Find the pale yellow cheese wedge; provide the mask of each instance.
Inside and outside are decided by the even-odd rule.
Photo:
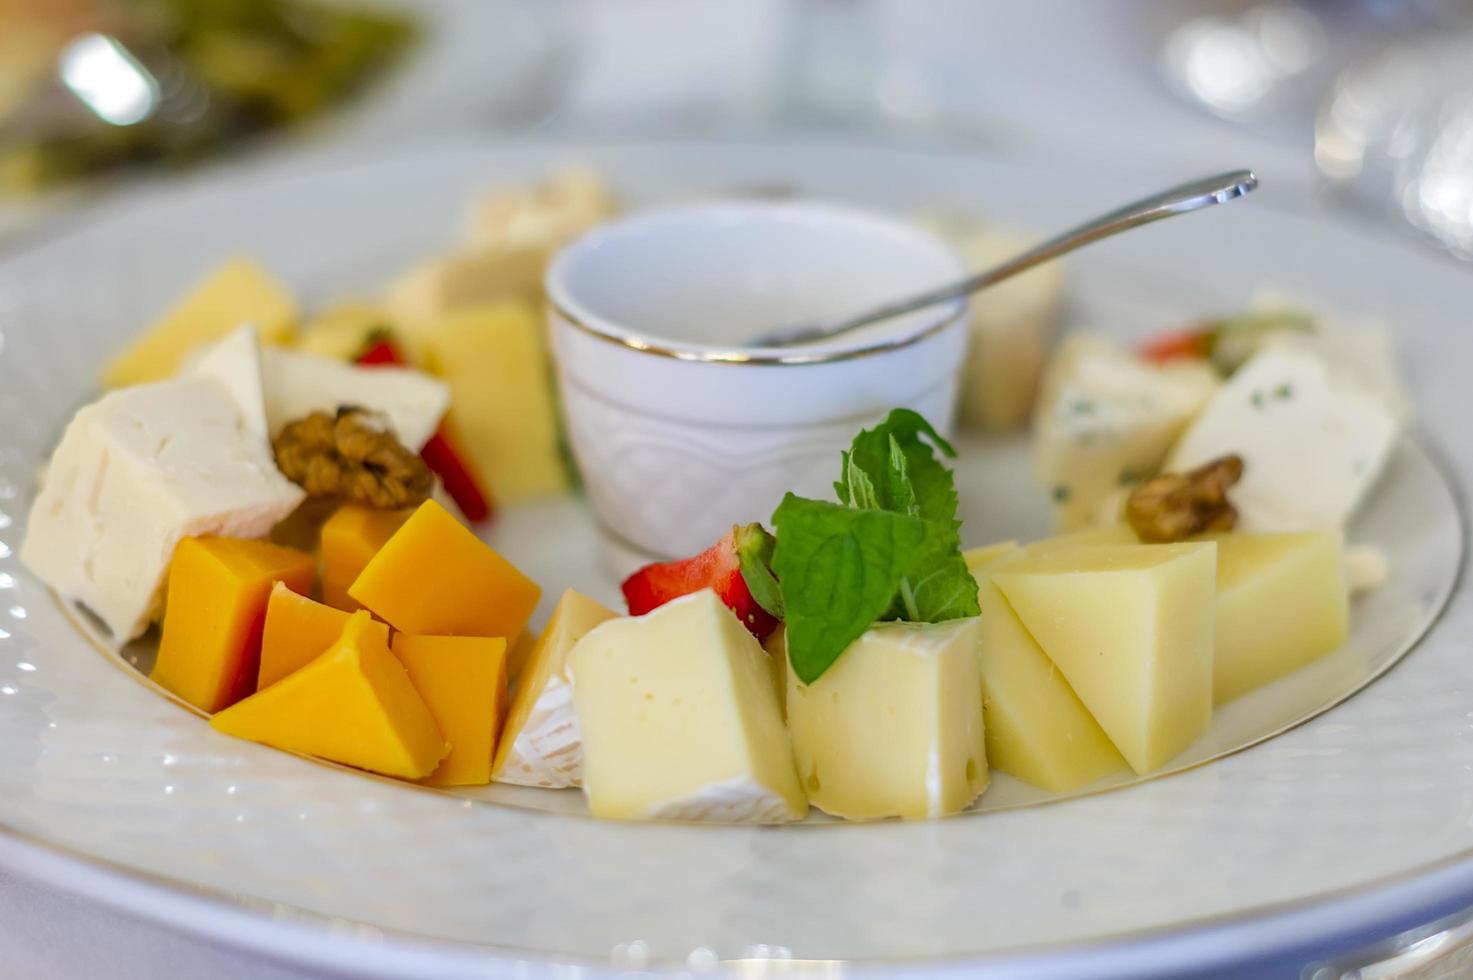
[[[254,324],[263,343],[284,343],[290,338],[297,316],[296,302],[288,290],[256,262],[242,256],[225,261],[192,291],[108,363],[103,372],[103,385],[111,388],[160,380],[175,375],[190,352],[206,343],[218,340],[242,324]]]
[[[1215,538],[1218,550],[1214,695],[1218,704],[1231,700],[1335,650],[1347,641],[1349,627],[1348,591],[1343,576],[1341,535],[1336,531],[1291,534],[1227,535]]]
[[[937,624],[884,623],[876,625],[848,647],[824,674],[807,686],[788,670],[787,713],[799,773],[811,803],[828,813],[850,819],[923,818],[958,812],[973,803],[989,783],[984,737],[978,649],[982,636],[982,620],[972,618]]]
[[[510,302],[469,308],[450,315],[419,334],[425,367],[447,380],[452,390],[451,416],[462,447],[500,505],[561,492],[567,485],[549,371],[544,354],[541,319],[527,303]]]
[[[710,589],[679,598],[641,617],[608,620],[584,636],[568,655],[584,753],[584,789],[591,811],[597,816],[628,819],[649,818],[773,823],[803,818],[807,808],[762,647]]]
[[[1021,559],[992,577],[1025,626],[1131,766],[1140,774],[1155,770],[1182,751],[1211,725],[1216,546],[1212,541],[1169,545],[1084,546]]]
[[[1029,544],[1026,549],[1029,555],[1038,556],[1086,546],[1139,544],[1137,536],[1127,525],[1116,526],[1089,528],[1043,539]]]
[[[550,788],[578,787],[582,784],[583,761],[582,744],[566,662],[567,653],[588,631],[617,615],[594,600],[569,588],[562,594],[543,633],[534,642],[521,669],[511,708],[492,766],[491,778],[498,782]]]
[[[992,579],[994,573],[1006,570],[1025,554],[1016,544],[1011,552],[972,570],[978,583],[982,622],[981,667],[987,758],[993,767],[1053,792],[1069,792],[1127,767],[1124,759],[1014,612]]]
[[[973,572],[1015,552],[1020,547],[1015,540],[1009,540],[966,550],[963,556],[969,569]]]

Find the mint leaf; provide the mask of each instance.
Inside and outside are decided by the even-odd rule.
[[[955,457],[955,450],[920,414],[908,409],[895,409],[875,428],[859,432],[845,458],[843,479],[835,485],[840,500],[847,504],[852,502],[853,486],[852,472],[859,471],[866,475],[877,490],[877,504],[880,509],[909,514],[928,519],[955,523],[958,500],[951,471],[935,457],[936,450],[946,457]]]
[[[789,493],[772,516],[778,538],[772,566],[781,582],[786,614],[788,652],[794,671],[803,683],[812,683],[828,669],[840,654],[878,619],[884,618],[896,599],[899,583],[927,552],[928,524],[920,519],[876,509],[861,509],[802,498]]]

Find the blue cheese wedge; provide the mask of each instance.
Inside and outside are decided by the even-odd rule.
[[[1091,525],[1120,490],[1156,474],[1179,436],[1220,386],[1214,369],[1198,362],[1159,366],[1147,363],[1105,337],[1080,333],[1069,338],[1060,350],[1045,379],[1037,413],[1034,438],[1036,476],[1052,497],[1056,529],[1067,532]]]
[[[288,424],[318,411],[333,412],[342,406],[354,406],[384,415],[400,442],[417,452],[434,434],[450,406],[450,390],[445,383],[415,369],[386,366],[359,367],[309,353],[267,347],[261,351],[267,426],[273,436]]]
[[[1399,429],[1395,410],[1377,393],[1335,370],[1313,346],[1284,340],[1258,353],[1236,372],[1180,440],[1169,461],[1170,470],[1185,470],[1231,453],[1244,458],[1244,477],[1228,494],[1239,515],[1238,529],[1251,532],[1304,531],[1339,527],[1352,515],[1383,470]]]
[[[121,389],[80,410],[69,425],[53,457],[44,484],[32,508],[20,554],[26,567],[68,600],[78,602],[99,616],[119,644],[140,635],[160,611],[163,582],[176,544],[185,536],[214,534],[245,538],[262,537],[303,500],[303,491],[280,474],[269,451],[224,385],[210,378],[184,378]]]

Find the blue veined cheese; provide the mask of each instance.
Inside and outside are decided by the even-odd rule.
[[[249,429],[263,440],[269,441],[270,435],[266,413],[261,352],[257,327],[247,324],[237,328],[221,340],[203,349],[188,361],[183,374],[190,377],[212,378],[222,384],[236,402]]]
[[[1243,478],[1228,493],[1239,515],[1238,529],[1251,532],[1301,531],[1340,527],[1355,511],[1384,468],[1400,427],[1393,409],[1378,394],[1334,370],[1312,346],[1285,339],[1261,351],[1239,369],[1193,423],[1172,453],[1169,469],[1182,471],[1228,454],[1241,455],[1245,464]]]
[[[1034,442],[1036,476],[1053,498],[1055,527],[1064,532],[1095,524],[1102,508],[1119,490],[1156,474],[1180,435],[1219,388],[1218,376],[1209,365],[1191,362],[1154,366],[1100,335],[1077,334],[1067,339],[1048,371],[1036,415]]]
[[[793,756],[763,648],[709,588],[675,600],[641,617],[612,619],[592,628],[567,654],[583,751],[583,788],[594,815],[622,819],[657,818],[772,823],[803,818],[808,804],[795,772]]]
[[[804,684],[788,669],[787,715],[798,772],[811,803],[829,814],[850,819],[915,818],[933,817],[965,810],[986,788],[990,779],[985,747],[979,650],[982,639],[982,619],[974,617],[935,624],[885,623],[875,625],[851,644],[813,684]]]
[[[176,544],[186,536],[214,534],[246,538],[262,537],[304,499],[302,490],[282,476],[262,439],[252,430],[231,394],[218,381],[207,378],[182,378],[116,390],[76,413],[55,452],[42,488],[32,508],[20,554],[23,564],[65,598],[82,604],[100,618],[119,644],[140,635],[160,611],[164,578]]]
[[[354,406],[384,415],[400,442],[408,448],[418,452],[436,431],[450,406],[450,390],[445,383],[415,369],[387,366],[361,367],[305,352],[268,347],[261,350],[266,418],[270,433],[274,436],[286,425],[319,411],[332,413],[342,406]]]

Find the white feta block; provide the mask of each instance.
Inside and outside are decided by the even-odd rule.
[[[141,634],[160,611],[163,584],[176,544],[186,536],[214,534],[246,538],[262,537],[303,500],[303,491],[280,474],[271,455],[224,386],[212,379],[190,377],[121,389],[80,410],[69,425],[53,457],[44,485],[33,505],[20,552],[24,565],[66,599],[83,604],[100,618],[120,644]]]

